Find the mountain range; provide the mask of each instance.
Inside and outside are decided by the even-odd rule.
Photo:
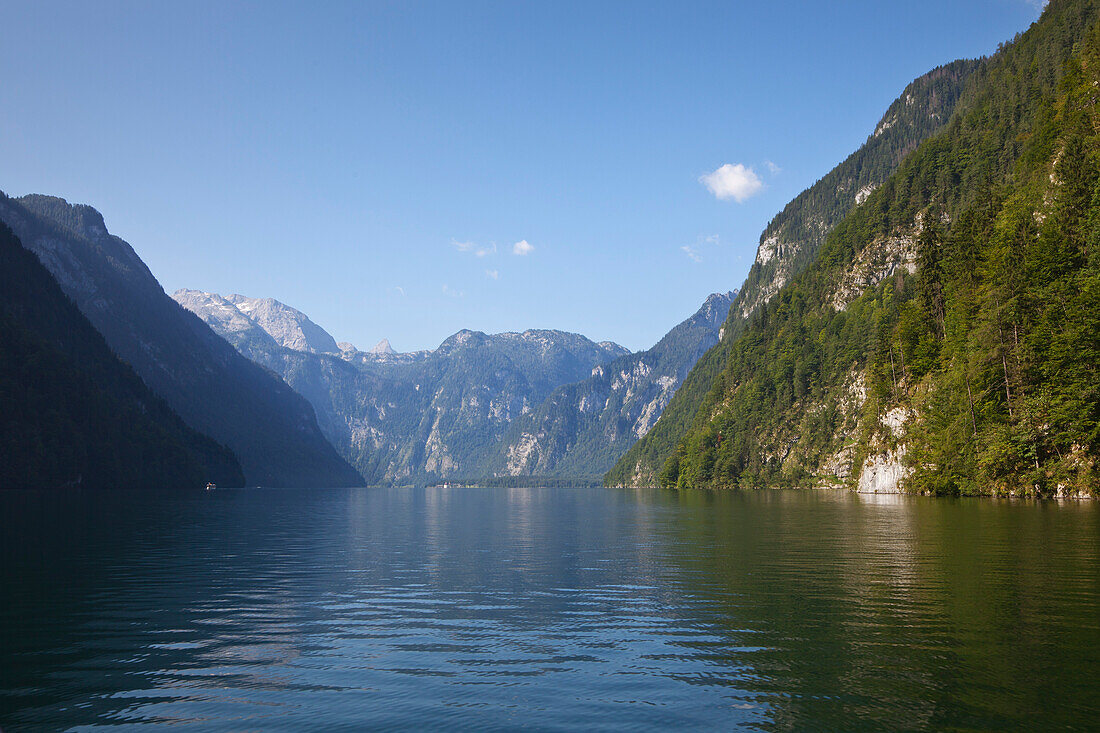
[[[421,483],[453,478],[476,479],[499,475],[598,479],[631,444],[651,427],[694,361],[717,340],[734,294],[713,294],[696,314],[672,330],[654,348],[636,355],[611,342],[594,343],[580,335],[556,331],[491,334],[459,331],[433,350],[396,355],[385,341],[367,353],[337,342],[299,311],[273,300],[180,289],[172,296],[222,335],[244,355],[279,374],[314,405],[326,436],[371,483]]]
[[[645,436],[653,427],[694,363],[723,337],[722,326],[736,297],[736,291],[711,294],[696,313],[675,327],[655,345],[646,351],[625,355],[595,368],[587,379],[559,387],[542,404],[516,419],[489,459],[485,472],[493,475],[579,477],[602,476],[635,441]]]
[[[740,290],[712,294],[695,313],[643,353],[554,329],[492,334],[463,329],[432,350],[397,354],[386,340],[365,351],[337,340],[303,313],[276,300],[182,290],[169,297],[128,243],[110,234],[98,211],[49,196],[0,197],[0,342],[0,394],[5,395],[0,486],[190,486],[214,479],[230,485],[298,486],[429,483],[444,480],[602,479],[610,486],[725,487],[847,487],[859,491],[1072,496],[1095,493],[1100,471],[1100,124],[1100,7],[1092,0],[1050,2],[1036,24],[988,58],[949,63],[913,81],[889,107],[862,147],[790,202],[760,234],[755,262]]]

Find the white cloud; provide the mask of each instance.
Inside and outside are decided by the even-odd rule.
[[[719,235],[715,234],[709,235],[700,235],[694,244],[681,246],[680,250],[684,252],[690,259],[697,263],[703,261],[701,250],[707,246],[716,246],[720,244],[720,240]]]
[[[400,286],[394,286],[394,290],[403,297],[406,295],[404,288]]]
[[[530,254],[534,251],[535,247],[529,243],[525,239],[517,242],[513,245],[513,254],[523,256]]]
[[[1024,0],[1025,3],[1035,9],[1040,14],[1046,7],[1048,3],[1048,0]]]
[[[452,288],[449,285],[445,284],[442,287],[442,292],[445,296],[449,297],[458,298],[464,297],[464,291],[456,290]]]
[[[469,241],[458,241],[452,239],[452,244],[459,252],[470,253],[480,258],[497,253],[497,248],[495,243],[491,243],[483,246]]]
[[[500,274],[498,270],[492,269],[486,269],[485,273],[487,277],[493,280],[499,280]]]
[[[775,175],[781,172],[782,168],[770,160],[765,160],[764,164],[771,174]]]
[[[741,203],[763,190],[764,184],[754,170],[741,164],[730,164],[726,163],[711,173],[701,176],[699,180],[720,200],[733,199]]]

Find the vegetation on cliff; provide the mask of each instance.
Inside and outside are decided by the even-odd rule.
[[[942,129],[951,116],[969,80],[981,63],[975,60],[958,60],[931,71],[910,83],[886,111],[865,144],[784,207],[761,233],[757,257],[743,284],[724,324],[724,339],[698,360],[652,430],[634,445],[608,475],[609,483],[655,483],[658,473],[692,423],[709,390],[728,359],[730,347],[748,323],[747,318],[773,297],[784,285],[813,262],[826,237],[847,214],[871,195],[921,142]]]
[[[1035,26],[979,66],[945,130],[920,145],[891,177],[835,227],[812,265],[751,317],[661,473],[660,483],[671,486],[801,486],[820,483],[825,473],[853,485],[875,455],[888,455],[902,466],[902,489],[934,493],[1042,494],[1095,491],[1100,440],[1100,70],[1100,32],[1096,3],[1079,0],[1051,3]]]

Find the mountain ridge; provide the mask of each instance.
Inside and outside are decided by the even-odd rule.
[[[345,342],[338,354],[312,353],[283,347],[273,339],[257,337],[251,328],[264,329],[253,321],[246,327],[232,327],[223,310],[227,300],[213,293],[204,299],[184,289],[173,296],[205,320],[244,355],[276,373],[314,405],[323,432],[345,458],[354,464],[371,483],[432,483],[439,480],[480,474],[487,449],[496,442],[513,419],[540,402],[556,387],[588,375],[593,367],[630,353],[612,342],[596,343],[580,335],[550,328],[490,334],[464,328],[443,340],[435,350],[415,352],[364,352]]]
[[[597,368],[584,380],[557,388],[542,405],[514,421],[498,448],[490,455],[484,471],[494,475],[584,478],[601,476],[640,437],[644,436],[657,421],[683,379],[699,357],[720,340],[723,325],[737,291],[711,294],[694,314],[673,328],[650,349],[625,355]]]

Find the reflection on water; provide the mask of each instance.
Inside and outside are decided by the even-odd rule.
[[[186,723],[205,728],[427,727],[637,729],[641,728],[878,729],[1017,729],[1088,728],[1100,712],[1100,511],[1096,505],[924,499],[823,492],[735,493],[526,489],[223,491],[183,496],[0,494],[0,728],[10,729],[132,723]]]

